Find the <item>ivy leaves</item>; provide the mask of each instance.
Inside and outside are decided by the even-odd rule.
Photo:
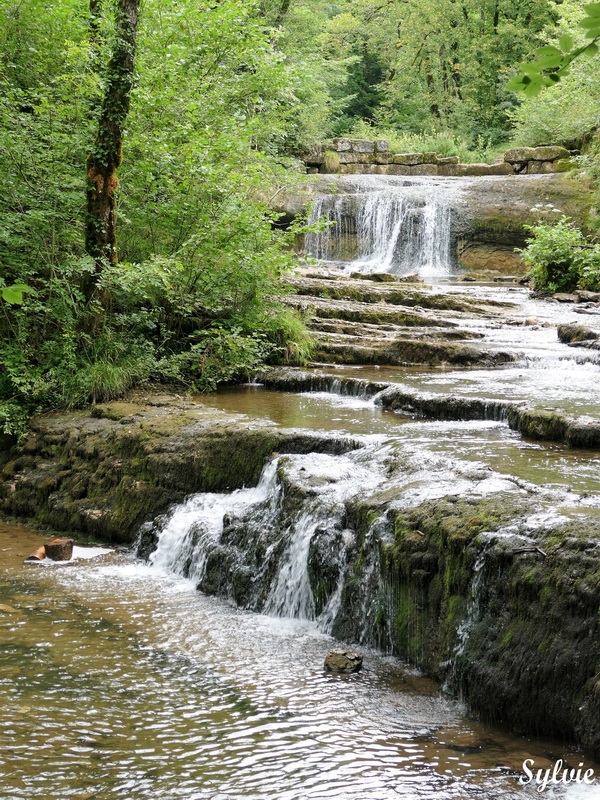
[[[506,90],[523,93],[527,97],[533,97],[540,93],[544,87],[556,84],[568,73],[569,66],[574,59],[582,55],[593,57],[599,52],[600,30],[600,2],[589,4],[585,6],[586,16],[579,22],[579,26],[585,30],[585,35],[590,41],[579,47],[575,47],[573,39],[567,34],[560,37],[558,47],[549,45],[536,49],[536,61],[523,63],[519,65],[521,72],[506,84]]]

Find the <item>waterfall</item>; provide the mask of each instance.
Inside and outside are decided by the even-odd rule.
[[[230,493],[204,493],[193,495],[180,505],[176,506],[167,520],[158,520],[160,531],[156,548],[149,559],[153,567],[162,572],[179,574],[198,583],[204,577],[208,557],[212,549],[220,540],[223,534],[225,520],[246,514],[255,509],[264,510],[265,515],[273,514],[280,499],[276,477],[277,461],[272,461],[264,467],[259,484],[253,488],[236,490]]]
[[[323,195],[315,201],[309,220],[312,225],[322,221],[328,223],[323,229],[306,235],[305,248],[308,254],[350,272],[388,272],[397,274],[416,273],[425,278],[439,278],[451,274],[454,265],[452,227],[453,215],[460,201],[460,192],[464,182],[459,179],[413,178],[409,179],[380,176],[359,176],[339,182],[339,193]]]
[[[495,478],[486,467],[456,462],[427,450],[376,437],[359,449],[341,456],[321,453],[278,455],[265,465],[257,486],[224,493],[196,493],[142,532],[138,553],[149,554],[150,566],[164,574],[175,573],[191,580],[201,592],[225,597],[242,607],[280,617],[314,620],[322,631],[331,632],[348,623],[348,614],[358,616],[360,622],[351,629],[359,632],[362,641],[392,650],[393,606],[397,598],[384,577],[385,570],[380,560],[380,549],[394,543],[394,520],[376,500],[372,509],[361,509],[362,502],[371,495],[389,497],[392,490],[396,508],[409,509],[431,499],[472,491],[480,495],[519,487]],[[358,542],[355,515],[362,518],[378,509],[364,540]],[[351,593],[350,613],[344,594]]]
[[[192,580],[200,590],[227,596],[239,605],[275,616],[316,620],[320,629],[327,632],[332,629],[339,611],[344,585],[347,549],[354,544],[353,533],[345,525],[345,500],[385,481],[385,461],[389,447],[374,444],[355,455],[333,456],[322,454],[279,456],[267,464],[256,487],[225,493],[202,493],[193,495],[143,532],[138,550],[142,555],[147,546],[143,537],[150,537],[153,551],[149,557],[151,567],[163,573],[174,573]]]

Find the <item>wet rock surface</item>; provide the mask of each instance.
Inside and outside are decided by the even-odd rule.
[[[336,649],[328,653],[325,659],[324,666],[326,671],[337,673],[352,673],[357,672],[362,668],[363,660],[362,656],[350,650]]]
[[[194,532],[178,531],[173,518],[164,528],[174,534],[161,537],[153,560],[163,568],[173,561],[186,564],[184,574],[197,581],[200,588],[255,611],[315,619],[340,640],[368,645],[402,656],[461,693],[475,712],[488,721],[501,721],[522,732],[544,729],[556,735],[574,737],[596,753],[600,752],[599,701],[594,687],[600,667],[598,650],[600,587],[600,522],[592,518],[571,520],[560,514],[555,493],[493,472],[488,468],[417,454],[399,440],[395,445],[373,445],[337,458],[325,455],[281,456],[265,471],[254,494],[225,496],[216,515],[209,495],[197,501],[212,510],[192,551],[186,543]]]
[[[557,327],[558,338],[563,343],[570,344],[575,343],[596,341],[599,338],[597,333],[588,327],[582,325],[568,324],[564,324]]]
[[[285,298],[285,302],[305,315],[308,326],[315,335],[315,360],[326,363],[401,365],[408,364],[436,365],[445,363],[463,365],[485,364],[496,365],[513,361],[515,356],[501,351],[490,352],[470,342],[477,342],[481,334],[459,328],[461,318],[469,319],[476,315],[487,316],[497,314],[502,309],[492,301],[488,304],[475,302],[470,298],[444,294],[421,285],[395,281],[379,284],[325,273],[320,276],[313,271],[308,275],[299,275],[287,280],[294,294]]]

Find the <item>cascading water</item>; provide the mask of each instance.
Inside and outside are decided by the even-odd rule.
[[[312,620],[317,619],[322,630],[331,630],[339,607],[344,580],[345,552],[353,535],[343,525],[345,499],[363,488],[374,488],[384,480],[385,469],[380,465],[387,448],[381,448],[372,463],[362,464],[353,457],[335,457],[319,454],[277,457],[265,466],[257,487],[224,494],[206,493],[195,495],[142,533],[142,537],[156,537],[156,547],[149,560],[153,567],[164,573],[175,573],[191,579],[202,589],[218,590],[246,607],[276,616]],[[306,501],[300,510],[286,507],[285,484],[291,477],[306,484]]]
[[[460,191],[464,183],[459,179],[414,178],[408,179],[383,176],[361,176],[339,182],[339,193],[321,196],[315,202],[308,222],[315,223],[323,219],[329,224],[322,230],[306,235],[305,250],[311,255],[345,270],[365,273],[386,272],[401,274],[418,272],[424,278],[439,278],[451,274],[454,262],[452,251],[452,227],[453,215],[460,202]]]
[[[192,579],[201,591],[225,596],[245,608],[280,617],[315,620],[322,631],[336,631],[345,588],[356,567],[356,536],[348,520],[348,508],[374,494],[393,492],[400,507],[407,509],[430,499],[473,492],[480,496],[499,491],[518,491],[521,487],[477,465],[455,462],[427,450],[415,451],[410,444],[391,443],[378,437],[352,453],[336,456],[321,454],[278,456],[266,465],[257,487],[224,494],[206,493],[194,495],[146,531],[156,548],[149,559],[153,567],[164,573],[174,573]],[[390,629],[382,630],[376,603],[391,603],[385,583],[381,581],[378,557],[380,544],[389,542],[393,523],[384,515],[374,524],[362,547],[363,580],[353,590],[362,627],[361,640],[391,650]]]

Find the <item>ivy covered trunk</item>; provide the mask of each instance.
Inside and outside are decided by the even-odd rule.
[[[140,0],[118,0],[114,47],[107,71],[106,87],[98,124],[98,131],[93,151],[89,155],[87,163],[87,204],[86,251],[95,261],[95,271],[84,281],[84,292],[89,299],[105,264],[115,263],[117,258],[116,241],[116,192],[118,185],[117,171],[122,159],[122,142],[124,126],[129,112],[131,92],[133,87],[137,28],[140,4]]]

